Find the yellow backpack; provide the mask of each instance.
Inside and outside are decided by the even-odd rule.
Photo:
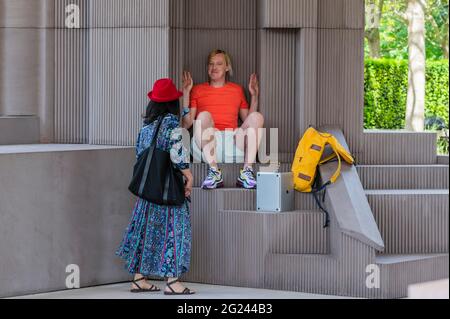
[[[328,183],[334,183],[340,174],[341,164],[341,156],[348,164],[353,164],[354,161],[351,155],[347,151],[337,140],[334,136],[328,133],[319,132],[312,127],[309,127],[304,134],[298,145],[295,155],[291,170],[293,174],[294,183],[294,187],[297,191],[304,192],[312,192],[318,166],[325,163],[334,158],[337,157],[338,161],[338,167]],[[326,144],[329,144],[333,150],[333,154],[324,159],[321,160]]]
[[[341,165],[341,156],[348,164],[354,164],[354,159],[332,134],[319,132],[312,127],[309,127],[304,134],[298,145],[292,165],[291,170],[293,174],[294,189],[301,192],[309,192],[313,193],[315,199],[320,208],[326,213],[326,222],[324,227],[328,227],[329,221],[328,212],[322,207],[315,194],[323,189],[328,185],[335,182],[340,175]],[[332,176],[330,180],[326,182],[319,188],[314,188],[316,180],[317,170],[318,166],[327,162],[335,158],[337,156],[338,164],[337,169]],[[333,154],[323,159],[322,157],[325,147],[328,144],[332,147]]]

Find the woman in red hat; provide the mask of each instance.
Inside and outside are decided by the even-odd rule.
[[[181,206],[174,206],[160,205],[149,202],[142,198],[138,198],[132,213],[132,217],[126,230],[121,244],[116,254],[125,260],[127,270],[134,275],[131,287],[131,292],[155,292],[161,290],[146,280],[148,276],[162,277],[168,279],[164,294],[194,294],[192,290],[186,288],[179,282],[178,278],[189,270],[191,246],[191,228],[189,207],[187,201]],[[179,123],[180,106],[179,99],[182,95],[170,79],[160,79],[155,82],[153,89],[148,95],[150,100],[144,118],[144,124],[139,134],[136,147],[137,158],[150,145],[157,127],[158,119],[162,121],[158,132],[156,145],[158,149],[170,152],[171,159],[177,168],[181,170],[186,180],[185,191],[185,196],[189,197],[192,191],[193,179],[189,166],[189,159],[186,155],[186,150],[182,147]]]

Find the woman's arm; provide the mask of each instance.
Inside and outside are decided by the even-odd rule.
[[[183,128],[188,129],[191,127],[195,118],[196,112],[196,108],[189,108],[190,100],[190,93],[192,89],[193,85],[193,81],[190,72],[184,70],[182,79],[183,85],[183,100],[181,112],[182,116],[182,119],[181,124]],[[184,109],[189,109],[189,110],[189,113],[185,114]]]
[[[193,176],[191,171],[188,167],[188,169],[182,170],[181,171],[184,176],[186,180],[185,187],[185,197],[189,197],[191,195],[193,186]]]

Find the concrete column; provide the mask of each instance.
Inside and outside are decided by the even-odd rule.
[[[53,95],[51,91],[52,73],[50,68],[52,61],[52,30],[47,28],[52,27],[52,7],[55,0],[37,0],[33,1],[19,0],[0,0],[0,116],[32,116],[39,117],[44,139],[50,141],[52,137],[52,131],[53,115],[52,111]]]

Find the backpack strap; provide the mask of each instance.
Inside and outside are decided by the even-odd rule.
[[[339,177],[341,169],[341,158],[339,153],[333,144],[330,144],[333,150],[333,154],[327,157],[319,162],[319,165],[321,165],[327,162],[336,157],[338,161],[338,166],[336,170],[333,174],[328,182],[324,184],[328,185],[335,182],[338,177]]]
[[[324,159],[320,161],[320,165],[321,164],[325,163],[336,157],[338,161],[338,166],[336,170],[329,180],[319,187],[317,187],[317,182],[318,180],[317,175],[314,182],[314,186],[311,192],[314,198],[316,203],[319,207],[325,214],[325,223],[323,228],[327,228],[330,223],[330,217],[328,212],[323,206],[320,201],[318,197],[318,192],[324,191],[322,198],[322,203],[324,202],[325,198],[326,191],[326,187],[332,183],[334,183],[340,174],[341,168],[341,158],[339,154],[333,145],[334,144],[330,144],[333,150],[333,154]]]
[[[322,191],[323,191],[322,199],[322,203],[324,203],[325,199],[326,191],[326,187],[330,184],[330,180],[323,185],[319,187],[318,186],[318,179],[317,174],[313,184],[313,189],[311,190],[311,194],[312,194],[316,203],[321,211],[325,213],[325,223],[323,227],[323,228],[327,228],[329,226],[330,220],[329,214],[327,210],[325,209],[321,203],[321,202],[318,197],[318,193]]]

